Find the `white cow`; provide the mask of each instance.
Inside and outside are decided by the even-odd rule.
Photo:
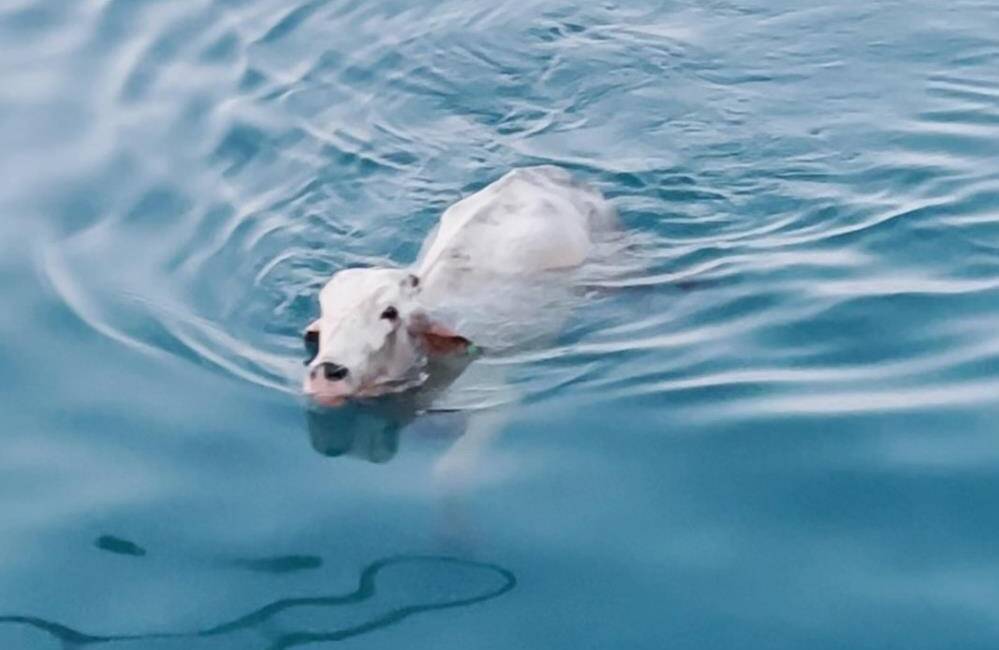
[[[541,286],[569,282],[564,271],[582,265],[592,254],[598,235],[612,230],[617,218],[613,208],[596,189],[574,180],[567,171],[550,165],[513,170],[491,185],[449,207],[426,240],[416,262],[409,268],[355,268],[338,271],[320,292],[321,315],[305,331],[306,342],[313,354],[304,381],[304,392],[319,405],[338,406],[355,399],[369,398],[434,384],[434,369],[446,366],[438,361],[467,354],[475,345],[488,349],[531,337],[532,319],[544,320],[547,316],[544,301],[523,299]]]
[[[616,219],[614,210],[596,189],[574,181],[566,171],[550,165],[513,170],[499,180],[448,208],[425,242],[416,263],[408,269],[380,268],[355,268],[338,271],[319,293],[321,316],[306,329],[306,339],[315,354],[308,367],[303,391],[319,404],[336,406],[352,398],[372,397],[412,388],[427,381],[428,360],[436,356],[465,352],[472,341],[460,327],[463,320],[500,326],[518,306],[511,289],[553,270],[578,266],[588,258],[597,232],[610,230]]]

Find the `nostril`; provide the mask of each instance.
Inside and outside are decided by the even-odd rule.
[[[328,380],[334,381],[343,379],[348,375],[348,371],[346,367],[334,363],[327,362],[320,364],[324,377]]]

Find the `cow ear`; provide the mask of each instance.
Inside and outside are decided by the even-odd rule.
[[[467,352],[472,343],[466,338],[447,326],[424,315],[419,315],[414,321],[411,332],[422,340],[428,352],[432,355],[440,356]]]
[[[411,296],[419,292],[420,279],[415,274],[409,273],[401,280],[400,285],[404,292]]]
[[[461,354],[467,352],[471,342],[466,338],[448,328],[434,325],[423,332],[422,337],[428,351],[434,355],[440,355]]]

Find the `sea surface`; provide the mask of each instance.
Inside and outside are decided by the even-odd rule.
[[[400,1],[317,0],[0,0],[0,649],[255,650],[306,647],[382,649],[994,649],[999,646],[999,5],[994,0]],[[498,430],[463,481],[449,481],[440,461],[463,440],[472,412],[425,414],[404,429],[356,435],[352,424],[316,423],[299,396],[303,328],[316,314],[315,294],[332,272],[347,266],[408,263],[443,209],[518,165],[559,164],[613,198],[629,241],[624,262],[613,258],[555,339],[502,360],[507,383],[520,397],[489,413]]]

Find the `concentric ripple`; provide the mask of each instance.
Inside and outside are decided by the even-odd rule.
[[[889,4],[670,3],[662,6],[607,3],[534,7],[506,1],[475,9],[464,3],[249,2],[152,3],[115,0],[66,13],[27,7],[5,13],[4,22],[45,26],[41,48],[51,56],[75,52],[76,66],[58,71],[19,61],[40,76],[36,113],[21,116],[36,126],[65,115],[65,128],[38,142],[25,164],[57,161],[64,178],[50,198],[59,216],[38,261],[55,291],[88,325],[142,351],[183,357],[278,390],[293,391],[299,370],[298,333],[314,312],[314,294],[331,272],[352,264],[406,264],[443,208],[516,165],[546,162],[564,165],[615,198],[628,234],[582,274],[591,296],[557,342],[501,359],[536,397],[567,389],[593,400],[654,399],[710,418],[957,407],[993,398],[998,340],[999,80],[987,71],[999,64],[999,41],[984,38],[976,22],[995,13],[985,2],[922,6],[941,18],[899,30]],[[39,192],[41,182],[23,175],[21,192]],[[71,109],[57,103],[67,86],[76,94]]]

